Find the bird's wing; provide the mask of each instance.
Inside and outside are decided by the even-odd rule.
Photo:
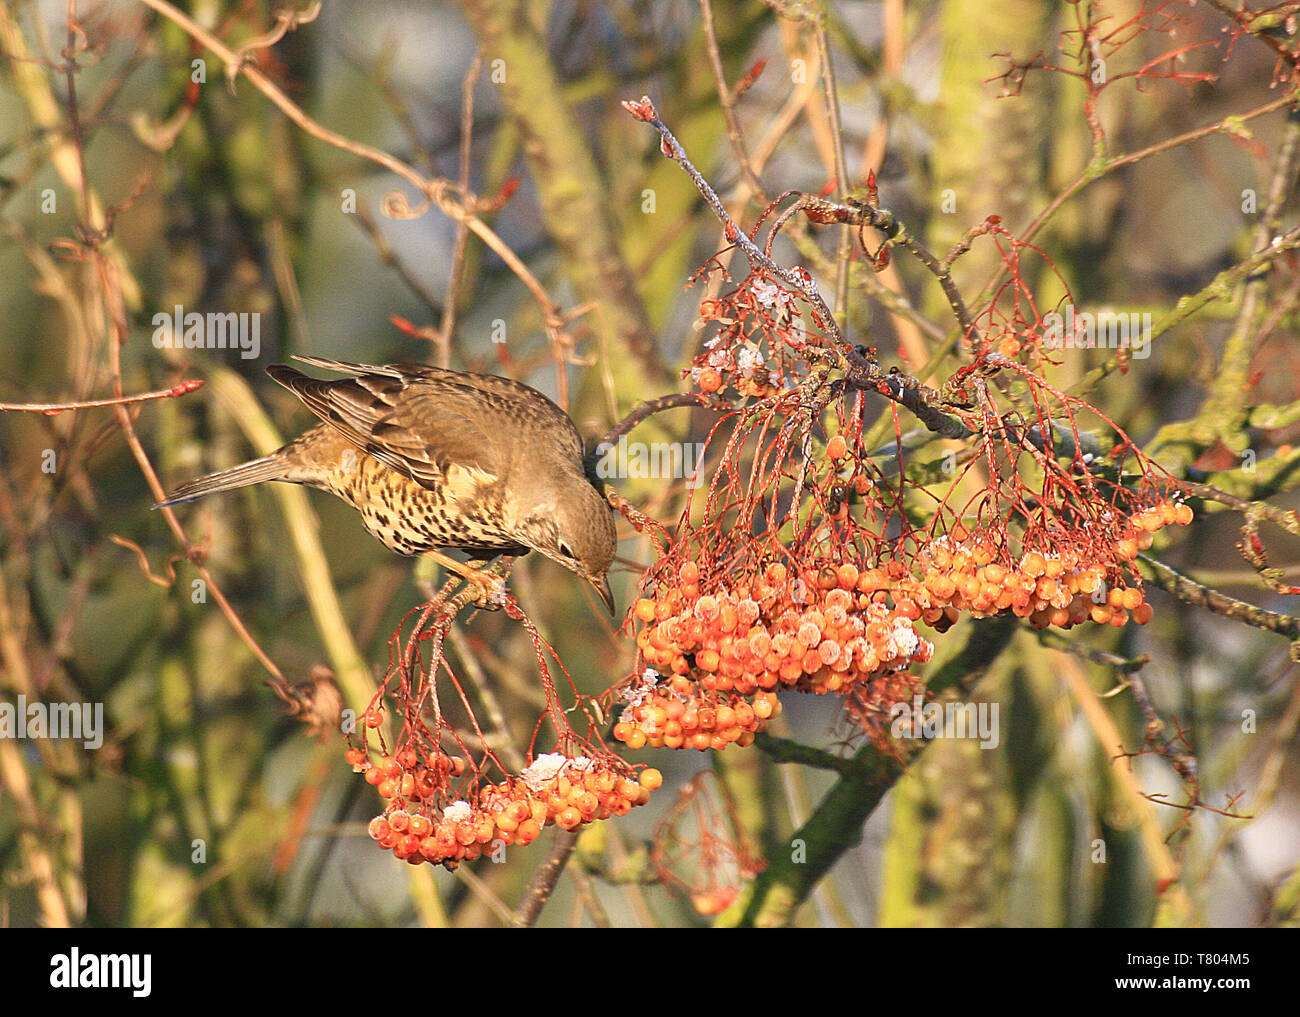
[[[573,442],[574,456],[581,456],[581,440],[568,417],[540,393],[516,382],[494,376],[467,374],[425,366],[388,365],[376,366],[298,356],[301,362],[357,376],[329,382],[311,378],[286,365],[272,365],[267,371],[278,382],[291,390],[321,419],[338,429],[349,441],[422,486],[433,488],[446,482],[453,466],[479,474],[482,482],[490,482],[515,454],[520,436],[534,422],[543,421]]]

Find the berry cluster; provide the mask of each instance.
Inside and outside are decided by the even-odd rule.
[[[391,802],[383,815],[375,817],[368,826],[369,835],[397,858],[416,864],[431,862],[453,870],[458,864],[509,845],[525,846],[537,838],[548,823],[570,831],[590,822],[624,814],[644,803],[663,780],[658,770],[644,769],[637,780],[618,771],[609,763],[582,756],[571,757],[556,753],[539,756],[519,776],[481,787],[461,798],[453,798],[446,777],[466,770],[463,761],[440,755],[435,766],[414,766],[415,750],[409,748],[370,763],[361,749],[352,748],[347,758]]]
[[[929,660],[934,647],[916,633],[912,622],[921,615],[914,605],[889,607],[859,591],[860,572],[852,563],[793,573],[784,563],[773,563],[727,588],[719,585],[710,593],[701,593],[699,566],[689,560],[678,569],[677,581],[658,596],[637,601],[633,615],[646,624],[638,634],[637,644],[646,663],[664,674],[691,675],[703,689],[747,695],[783,687],[821,694],[835,691],[876,674],[899,670]]]
[[[446,755],[435,756],[430,766],[420,763],[415,749],[409,747],[393,756],[382,756],[372,764],[368,760],[366,752],[360,748],[352,747],[347,750],[346,759],[356,772],[362,772],[367,783],[373,784],[381,798],[419,801],[435,799],[448,788],[450,779],[461,777],[466,770],[463,758]]]
[[[752,743],[755,734],[765,729],[769,719],[781,712],[781,704],[774,693],[760,690],[750,697],[701,687],[683,675],[675,675],[661,685],[659,673],[648,667],[637,682],[622,693],[626,706],[620,721],[613,729],[614,738],[635,750],[646,746],[721,750],[731,744],[746,746]]]
[[[796,354],[809,339],[799,312],[799,295],[782,281],[759,271],[722,295],[702,301],[700,323],[716,324],[719,328],[685,372],[702,392],[711,393],[731,387],[740,395],[762,399],[777,395],[789,381],[804,373],[807,364]]]
[[[689,559],[651,584],[654,595],[639,599],[633,609],[642,670],[624,683],[622,698],[626,705],[613,737],[634,749],[644,746],[705,749],[748,744],[780,710],[776,689],[852,695],[854,715],[861,721],[873,721],[877,696],[893,697],[900,687],[921,687],[907,669],[930,660],[934,645],[916,633],[916,621],[945,631],[963,612],[978,617],[1012,613],[1038,627],[1069,628],[1087,621],[1121,627],[1131,619],[1145,625],[1154,614],[1129,563],[1151,544],[1154,533],[1167,525],[1190,523],[1193,513],[1185,504],[1162,501],[1130,516],[1100,539],[1021,541],[1045,548],[1015,555],[989,532],[973,534],[960,525],[925,544],[909,563],[894,559],[866,568],[849,561],[798,570],[776,561],[722,581],[704,581],[698,562]],[[864,724],[870,734],[880,725]]]
[[[774,690],[785,688],[818,694],[837,692],[930,659],[934,646],[917,634],[912,622],[921,615],[915,604],[886,605],[883,599],[859,591],[860,571],[851,563],[795,572],[781,562],[772,562],[727,586],[710,584],[711,593],[702,592],[699,565],[687,560],[655,597],[639,599],[632,613],[643,625],[636,640],[646,669],[622,692],[626,707],[613,736],[634,749],[645,745],[705,749],[748,744],[781,709]]]
[[[943,629],[963,611],[980,618],[1009,612],[1028,620],[1035,627],[1069,628],[1087,621],[1119,627],[1131,620],[1144,625],[1154,616],[1140,585],[1127,585],[1124,566],[1151,545],[1154,533],[1168,524],[1188,525],[1193,517],[1189,506],[1165,502],[1131,516],[1129,525],[1102,546],[1101,558],[1083,542],[1080,551],[1063,541],[1054,549],[1028,550],[1014,562],[987,538],[970,535],[960,528],[929,543],[914,560],[921,577],[891,575],[887,569],[875,569],[863,574],[863,585],[873,590],[889,590],[897,602],[906,598],[920,607],[922,619]]]

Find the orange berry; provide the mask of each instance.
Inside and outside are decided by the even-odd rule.
[[[571,830],[575,829],[582,824],[583,818],[581,812],[576,808],[572,806],[567,806],[558,812],[555,818],[556,824],[565,830]]]
[[[1140,625],[1145,625],[1152,619],[1154,612],[1150,604],[1145,602],[1138,605],[1132,612],[1133,620]]]
[[[942,601],[952,600],[957,591],[957,584],[951,575],[941,574],[934,577],[934,583],[930,588],[935,597]]]
[[[637,750],[643,748],[646,744],[648,739],[645,733],[638,728],[633,728],[628,733],[626,738],[620,739],[625,743],[630,750]]]
[[[884,572],[877,567],[863,572],[859,575],[856,586],[859,593],[869,594],[889,587],[890,581]]]
[[[430,819],[426,816],[420,814],[410,815],[409,826],[409,831],[411,835],[422,839],[428,836],[432,831],[433,825]]]
[[[701,391],[706,392],[712,392],[716,391],[721,387],[722,381],[721,375],[716,369],[710,368],[705,368],[700,371],[698,378],[698,385]]]
[[[513,836],[518,829],[519,823],[506,815],[502,814],[495,817],[495,827],[504,842],[508,844],[513,840]]]
[[[634,610],[635,617],[642,622],[647,624],[655,621],[656,613],[656,601],[645,598],[641,598],[636,603]]]
[[[1190,524],[1193,518],[1193,512],[1191,508],[1184,503],[1180,503],[1175,506],[1175,522],[1179,525],[1186,525]]]
[[[663,782],[663,775],[658,769],[652,768],[647,768],[641,772],[638,779],[641,787],[651,791],[655,790],[661,786]]]
[[[830,439],[827,444],[827,453],[833,460],[841,460],[845,458],[848,452],[847,443],[843,435],[837,434]]]

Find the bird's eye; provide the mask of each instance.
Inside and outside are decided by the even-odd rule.
[[[576,557],[565,542],[560,542],[558,545],[558,549],[560,554],[568,558],[576,558]]]

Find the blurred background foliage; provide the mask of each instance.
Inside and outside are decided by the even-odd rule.
[[[351,708],[388,663],[388,639],[431,579],[363,534],[354,512],[328,496],[259,487],[183,508],[186,545],[165,526],[139,462],[146,455],[166,487],[263,452],[310,421],[262,371],[296,352],[365,362],[426,361],[513,375],[562,400],[591,441],[645,398],[680,390],[679,368],[699,350],[691,272],[722,246],[718,225],[687,178],[618,103],[647,93],[702,170],[750,227],[759,212],[728,138],[699,2],[324,2],[317,18],[245,57],[317,123],[491,199],[518,178],[508,201],[478,213],[570,316],[563,343],[548,342],[537,303],[501,258],[435,208],[408,220],[384,215],[385,194],[411,188],[380,166],[310,136],[152,4],[16,0],[0,8],[0,403],[56,402],[144,392],[204,378],[200,392],[129,407],[142,450],[134,455],[114,408],[0,416],[0,699],[103,703],[105,744],[0,739],[0,923],[110,926],[492,924],[505,920],[545,852],[544,842],[458,874],[412,868],[377,850],[364,831],[378,800],[344,762],[341,737],[312,738],[262,683],[269,674],[229,619],[235,616],[292,683],[329,666]],[[1075,641],[1128,658],[1150,655],[1141,675],[1169,736],[1182,728],[1199,763],[1203,801],[1250,818],[1180,810],[1187,788],[1166,758],[1136,757],[1127,784],[1114,755],[1143,746],[1144,721],[1130,693],[1099,700],[1122,675],[1024,631],[963,623],[940,641],[939,657],[1002,709],[999,747],[939,740],[914,763],[790,921],[812,925],[1241,925],[1295,923],[1300,896],[1296,678],[1285,640],[1155,592],[1152,625],[1072,633]],[[1059,45],[1078,5],[1032,0],[713,5],[717,51],[728,83],[767,63],[735,109],[766,191],[833,189],[835,140],[821,88],[818,18],[836,75],[842,149],[853,186],[875,168],[882,202],[939,253],[991,213],[1018,232],[1096,162],[1079,79],[1039,71],[1005,97],[1001,53],[1073,65]],[[1283,109],[1150,155],[1077,189],[1035,237],[1083,306],[1163,313],[1247,255],[1272,178],[1296,127]],[[1233,354],[1239,288],[1161,336],[1151,355],[1096,385],[1089,397],[1140,442],[1212,405],[1277,405],[1277,415],[1186,436],[1154,453],[1168,467],[1292,508],[1299,391],[1295,265],[1280,262],[1263,325]],[[827,770],[774,762],[757,749],[714,754],[640,752],[669,778],[645,809],[590,829],[542,921],[675,925],[707,921],[653,879],[644,845],[685,783],[707,769],[733,797],[739,837],[776,860],[837,779]],[[1227,56],[1226,17],[1211,5],[1177,7],[1178,35],[1143,32],[1121,58],[1131,64],[1196,40],[1181,64],[1215,79],[1116,84],[1095,111],[1111,156],[1131,153],[1278,100],[1273,53],[1248,36]],[[627,673],[635,648],[561,569],[525,558],[511,583],[582,689],[600,691]],[[451,654],[500,696],[511,733],[525,746],[541,707],[530,643],[505,617],[479,614],[463,626]],[[1156,549],[1167,562],[1233,596],[1287,615],[1295,601],[1268,590],[1234,551],[1239,514],[1212,511]],[[155,349],[151,320],[175,308],[262,314],[258,352]],[[847,333],[912,371],[939,346],[868,298],[861,259],[853,272]],[[236,50],[275,26],[267,2],[181,4],[203,29]],[[833,750],[847,733],[830,699],[789,696],[778,734]],[[111,237],[101,248],[121,291],[128,334],[116,350],[104,280],[80,244],[111,205]],[[941,324],[947,308],[934,281],[898,253],[885,282]],[[640,509],[670,524],[681,510],[683,484],[628,479],[617,486]],[[782,263],[830,264],[840,233],[819,227],[776,246]],[[625,526],[614,593],[625,608],[654,549]],[[679,409],[641,426],[635,438],[701,440],[713,417]],[[971,298],[995,265],[993,246],[977,244],[954,273]],[[1069,386],[1101,363],[1095,350],[1063,358],[1053,382]],[[1266,529],[1273,562],[1296,572],[1297,539]],[[404,333],[390,315],[433,329],[454,325],[450,345]],[[1103,5],[1118,26],[1141,9],[1127,0]],[[1216,389],[1228,367],[1245,365],[1245,385]],[[1050,277],[1032,280],[1049,305],[1061,295]],[[1290,222],[1294,171],[1282,180]]]

